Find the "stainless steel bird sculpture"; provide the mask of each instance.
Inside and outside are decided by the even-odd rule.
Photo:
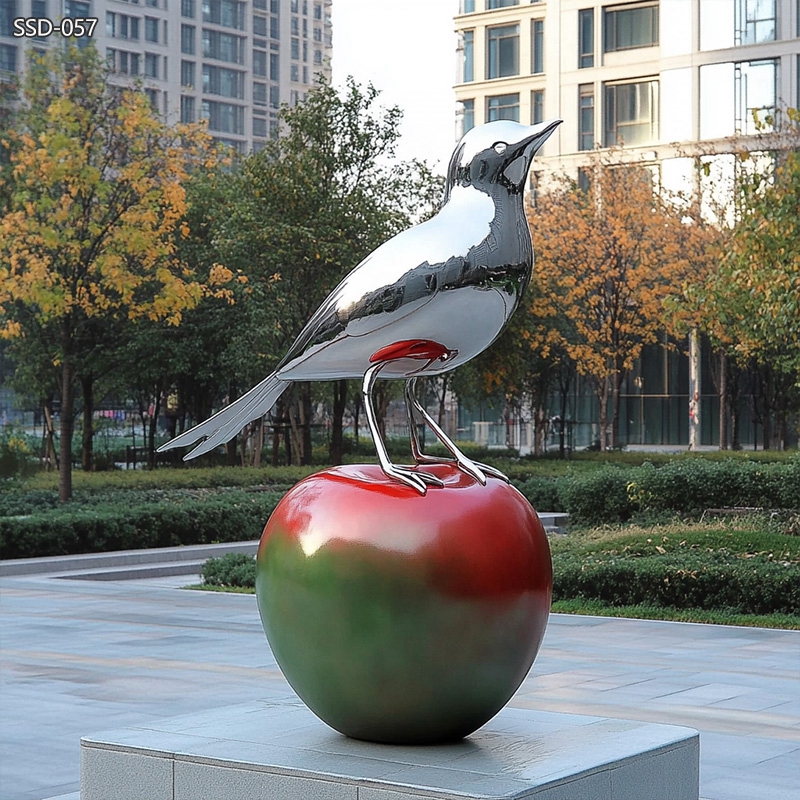
[[[523,203],[524,186],[533,156],[561,121],[555,120],[529,126],[501,119],[472,129],[461,138],[450,160],[443,205],[435,217],[393,237],[366,257],[334,290],[307,323],[274,372],[231,405],[161,447],[161,451],[200,442],[184,459],[194,458],[229,440],[250,422],[266,414],[290,382],[361,378],[366,415],[382,469],[389,476],[424,494],[428,485],[442,485],[438,478],[418,466],[453,459],[460,468],[485,485],[487,473],[505,479],[501,472],[467,458],[429,415],[415,396],[415,381],[421,376],[435,376],[458,367],[478,355],[495,341],[518,306],[532,273],[533,251]],[[378,377],[405,380],[405,397],[410,424],[413,467],[392,464],[379,432],[371,394]],[[414,414],[419,414],[453,457],[442,459],[421,453]]]

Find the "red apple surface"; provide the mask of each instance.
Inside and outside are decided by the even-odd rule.
[[[443,487],[430,487],[424,496],[386,477],[377,465],[335,467],[313,475],[293,487],[274,510],[261,539],[257,560],[257,596],[263,627],[280,668],[298,695],[323,721],[348,736],[378,742],[416,744],[443,742],[464,737],[483,725],[507,703],[528,673],[540,646],[549,613],[553,573],[547,539],[536,512],[516,489],[492,477],[484,487],[449,463],[424,467],[445,482]]]

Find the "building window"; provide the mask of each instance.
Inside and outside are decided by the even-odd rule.
[[[242,135],[244,131],[244,107],[222,102],[203,100],[201,106],[201,117],[208,120],[209,130]]]
[[[293,82],[299,82],[299,64],[290,64],[290,80]]]
[[[235,35],[213,30],[202,29],[203,43],[203,55],[207,58],[213,58],[231,63],[244,64],[244,38]]]
[[[17,46],[5,44],[0,44],[0,72],[16,72],[17,66]]]
[[[239,71],[211,65],[203,65],[203,93],[214,94],[232,98],[244,99],[244,73]]]
[[[252,56],[252,63],[253,75],[261,77],[267,77],[267,53],[264,51],[254,50]]]
[[[461,13],[473,13],[475,10],[475,0],[462,0],[461,7]]]
[[[519,4],[519,0],[487,0],[487,10],[502,8],[506,7],[515,6]],[[474,0],[473,5],[474,7]]]
[[[604,142],[605,146],[615,146],[621,144],[632,146],[651,143],[658,138],[658,80],[652,80],[632,83],[606,84],[604,88],[604,115],[605,121]]]
[[[181,96],[180,108],[181,122],[184,123],[193,123],[195,120],[195,98],[191,96]]]
[[[279,92],[279,87],[276,85],[271,85],[269,88],[269,104],[271,108],[277,109],[280,105]]]
[[[0,0],[0,35],[12,37],[14,28],[13,26],[14,19],[18,17],[16,0]]]
[[[194,18],[196,13],[195,0],[181,0],[181,16],[188,18]]]
[[[139,40],[140,36],[139,25],[139,18],[113,12],[106,12],[106,32],[108,37],[132,40]]]
[[[472,82],[474,79],[474,31],[464,31],[462,35],[463,49],[463,82]]]
[[[604,25],[604,52],[610,52],[657,45],[659,40],[658,19],[659,8],[657,3],[642,5],[633,5],[605,8],[603,21]]]
[[[462,135],[472,129],[475,125],[474,99],[470,99],[461,101],[462,109]]]
[[[144,92],[150,104],[153,111],[158,112],[158,90],[150,88],[145,88]]]
[[[487,121],[506,119],[519,122],[519,93],[501,95],[487,98]]]
[[[159,78],[159,57],[157,54],[149,53],[145,53],[145,76],[152,78]]]
[[[259,82],[253,82],[253,101],[254,105],[263,106],[267,106],[267,84]]]
[[[543,122],[544,118],[544,90],[534,90],[531,94],[531,118],[532,124],[537,124]]]
[[[579,68],[592,68],[594,65],[594,8],[579,10]]]
[[[158,43],[159,38],[158,36],[159,20],[155,18],[145,17],[145,40],[154,43]]]
[[[253,117],[252,123],[253,127],[253,136],[264,138],[266,138],[267,134],[267,119],[258,117]]]
[[[487,78],[491,79],[519,75],[519,24],[514,24],[487,29],[488,48],[487,71]]]
[[[140,54],[107,48],[106,60],[112,70],[119,73],[134,76],[140,75]]]
[[[532,39],[531,43],[532,51],[532,74],[540,74],[544,72],[544,19],[537,19],[532,21]]]
[[[735,0],[735,45],[743,45],[776,40],[776,0]]]
[[[195,26],[181,24],[181,53],[192,55],[195,54]]]
[[[252,19],[253,31],[254,35],[265,37],[267,36],[267,18],[262,16],[254,15]]]
[[[315,66],[321,66],[323,62],[323,55],[321,50],[315,48],[313,62]]]
[[[776,89],[777,69],[775,60],[762,60],[736,63],[734,67],[734,101],[735,131],[744,134],[755,134],[759,131],[758,119],[763,126],[765,116],[774,114],[776,105]]]
[[[594,149],[595,143],[595,93],[593,84],[584,84],[579,86],[579,136],[578,149],[582,151]]]
[[[290,47],[291,49],[291,58],[294,59],[299,60],[300,56],[299,43],[299,39],[295,38],[292,38]]]
[[[195,62],[187,61],[181,61],[181,86],[189,88],[194,88],[195,84],[196,67]]]
[[[272,81],[278,82],[280,73],[279,66],[279,58],[278,54],[270,53],[269,61],[270,61],[270,77]]]
[[[241,30],[244,30],[245,10],[245,4],[236,0],[203,0],[203,21]]]

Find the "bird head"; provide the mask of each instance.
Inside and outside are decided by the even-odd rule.
[[[511,193],[521,193],[527,174],[535,154],[562,120],[552,120],[529,126],[509,120],[497,120],[471,129],[462,137],[451,158],[448,171],[445,201],[454,186],[470,186],[489,193],[493,185],[503,186]]]

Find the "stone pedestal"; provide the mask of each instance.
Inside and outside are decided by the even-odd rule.
[[[360,800],[394,800],[488,798],[566,800],[699,800],[699,736],[693,729],[631,721],[507,708],[469,738],[449,745],[420,747],[382,745],[348,739],[322,723],[297,700],[258,701],[85,737],[81,743],[81,800]]]

